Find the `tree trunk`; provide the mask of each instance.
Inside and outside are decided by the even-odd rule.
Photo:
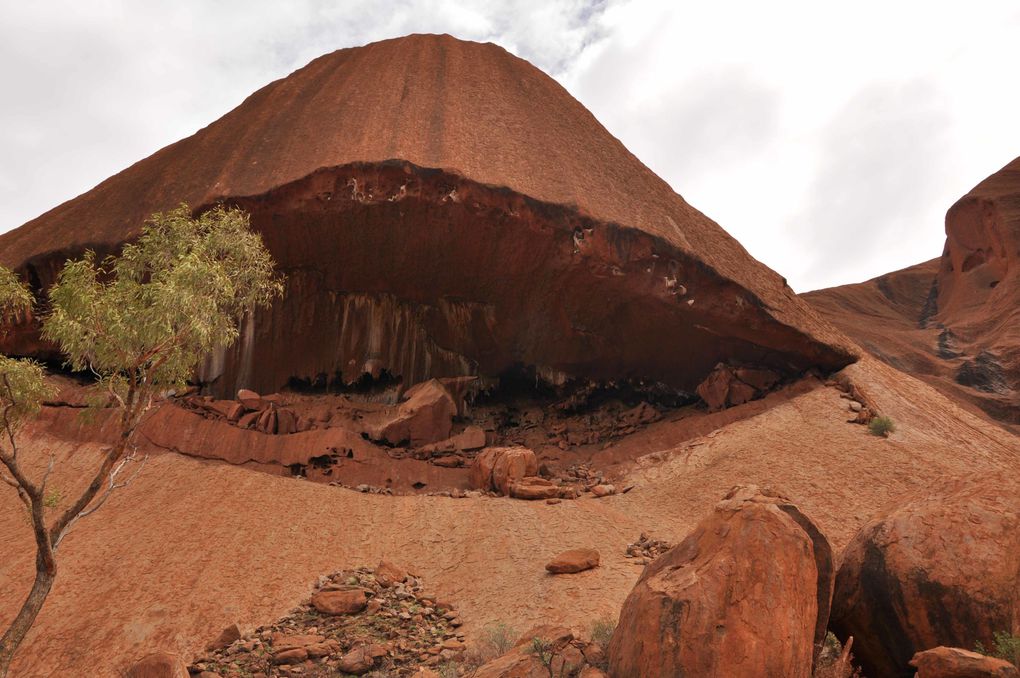
[[[56,564],[51,551],[49,554],[38,552],[36,560],[36,574],[34,583],[30,592],[14,620],[6,632],[0,640],[0,678],[7,678],[10,666],[16,651],[32,626],[43,605],[56,577]]]

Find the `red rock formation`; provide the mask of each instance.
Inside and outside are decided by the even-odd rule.
[[[1020,430],[1020,157],[973,188],[948,210],[945,221],[946,241],[943,257],[865,282],[808,293],[804,297],[836,325],[878,357],[899,368],[922,377],[955,398],[975,404],[991,416]]]
[[[958,648],[940,646],[932,649],[916,653],[909,664],[917,669],[916,678],[1020,678],[1020,672],[1015,666],[1004,660],[990,657]]]
[[[784,498],[765,493],[752,486],[733,489],[681,544],[649,564],[624,604],[610,647],[610,674],[616,676],[672,676],[809,678],[815,653],[825,635],[832,587],[833,567],[829,543],[809,519]]]
[[[470,480],[472,487],[485,491],[495,491],[505,495],[510,493],[511,484],[530,476],[536,476],[538,472],[538,463],[534,451],[521,447],[498,447],[485,449],[474,459],[470,472]]]
[[[754,260],[723,229],[689,205],[633,156],[554,80],[495,45],[464,42],[446,36],[416,35],[324,55],[286,78],[266,86],[218,121],[110,178],[91,191],[0,237],[0,263],[15,267],[37,288],[48,287],[65,258],[90,246],[105,254],[133,235],[148,214],[186,202],[201,210],[221,200],[246,208],[289,281],[286,297],[245,326],[242,338],[228,356],[214,356],[203,371],[220,395],[232,395],[238,386],[271,392],[295,378],[321,383],[386,372],[412,384],[432,376],[479,374],[492,377],[521,364],[553,379],[646,379],[689,393],[721,359],[763,365],[788,374],[813,366],[835,369],[854,359],[841,337],[800,301],[776,274]],[[28,325],[4,348],[35,355],[45,350]]]
[[[980,480],[953,485],[950,490],[920,498],[865,526],[846,547],[836,581],[830,625],[840,638],[855,637],[854,652],[867,675],[912,676],[908,663],[915,653],[937,646],[972,647],[979,641],[990,648],[994,632],[1017,632],[1020,621],[1020,576],[1017,565],[1020,548],[1020,502],[1017,485],[1008,479]]]

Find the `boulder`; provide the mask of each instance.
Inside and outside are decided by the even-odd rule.
[[[780,380],[780,375],[774,370],[749,367],[732,367],[720,362],[713,370],[697,387],[697,394],[707,404],[709,411],[715,411],[750,401],[762,395]]]
[[[564,574],[580,572],[598,567],[600,560],[600,555],[597,550],[588,548],[568,550],[559,554],[545,566],[546,570],[552,574]]]
[[[914,655],[909,664],[917,669],[917,678],[1020,678],[1020,671],[1012,664],[1007,661],[958,648],[940,646]]]
[[[432,379],[412,387],[406,393],[406,398],[387,419],[371,428],[369,434],[372,439],[395,445],[407,442],[414,446],[420,446],[444,440],[450,437],[453,417],[457,415],[457,403],[438,379]]]
[[[1020,578],[1016,564],[1020,554],[1020,489],[1010,478],[1001,477],[992,482],[983,479],[955,481],[932,493],[918,497],[864,526],[846,547],[836,580],[831,626],[838,637],[855,636],[854,652],[866,675],[908,675],[908,662],[918,652],[938,646],[972,648],[979,642],[991,647],[994,632],[1014,632],[1020,619]]]
[[[522,447],[497,447],[484,449],[475,459],[470,470],[470,482],[473,488],[485,491],[495,491],[505,495],[509,495],[511,482],[520,480],[529,476],[537,476],[538,472],[537,458],[532,450]]]
[[[609,648],[611,676],[672,676],[810,678],[814,659],[826,633],[833,576],[832,554],[827,540],[798,508],[780,495],[751,486],[734,488],[682,543],[649,564],[625,602]]]
[[[130,667],[126,673],[126,678],[189,678],[189,673],[186,665],[182,658],[175,654],[163,652],[157,652],[146,656]]]
[[[349,615],[361,612],[367,606],[367,598],[363,589],[343,589],[341,590],[323,590],[316,593],[312,596],[311,603],[314,608],[323,614],[338,615]]]
[[[530,476],[517,480],[511,481],[509,485],[509,495],[514,498],[528,500],[535,500],[559,498],[561,489],[560,486],[546,479],[536,476]]]

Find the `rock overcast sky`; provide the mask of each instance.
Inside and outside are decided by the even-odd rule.
[[[466,39],[496,42],[548,72],[591,110],[604,126],[687,200],[721,224],[756,257],[786,276],[797,291],[859,281],[940,255],[945,210],[975,184],[1020,154],[1020,39],[1020,4],[1010,0],[957,3],[903,0],[844,3],[809,1],[683,2],[677,0],[517,1],[429,0],[377,1],[272,0],[107,0],[52,2],[40,1],[0,4],[0,232],[6,231],[87,190],[109,176],[217,119],[255,90],[329,51],[416,32],[444,32]]]

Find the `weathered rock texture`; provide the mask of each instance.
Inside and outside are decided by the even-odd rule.
[[[474,374],[494,376],[521,364],[550,379],[647,379],[689,393],[721,359],[772,368],[786,375],[813,366],[838,369],[854,358],[838,334],[790,291],[779,276],[750,257],[740,245],[639,162],[554,80],[495,45],[459,41],[448,36],[416,35],[330,53],[258,91],[222,119],[104,181],[101,185],[0,237],[0,263],[17,268],[37,289],[48,287],[65,258],[88,247],[107,253],[135,234],[146,215],[186,201],[199,211],[221,200],[247,209],[289,282],[286,297],[245,325],[242,338],[229,354],[211,357],[203,373],[223,396],[243,387],[270,393],[294,378],[322,384],[386,372],[413,384],[431,376]],[[37,355],[46,352],[29,323],[4,348]]]
[[[864,527],[846,548],[836,580],[831,625],[839,637],[855,636],[854,653],[869,676],[914,676],[908,664],[915,653],[938,646],[973,648],[978,641],[991,648],[994,632],[1020,632],[1020,503],[1015,482],[984,479],[954,484],[949,489],[915,500]]]
[[[833,578],[833,561],[828,541],[808,518],[786,499],[750,486],[733,489],[682,543],[650,564],[625,602],[610,647],[610,674],[616,676],[671,676],[808,678],[811,674],[816,652],[826,633]]]
[[[940,646],[917,654],[911,659],[910,665],[917,668],[917,678],[1020,678],[1020,673],[1015,666],[1004,660],[986,656],[958,648]]]
[[[808,293],[804,296],[838,327],[886,362],[922,377],[953,396],[976,405],[992,417],[1020,431],[1020,157],[976,186],[949,209],[945,219],[946,243],[942,257],[865,282]]]
[[[158,652],[147,655],[129,668],[125,674],[127,678],[188,678],[189,674],[185,663],[178,655],[164,652]]]

